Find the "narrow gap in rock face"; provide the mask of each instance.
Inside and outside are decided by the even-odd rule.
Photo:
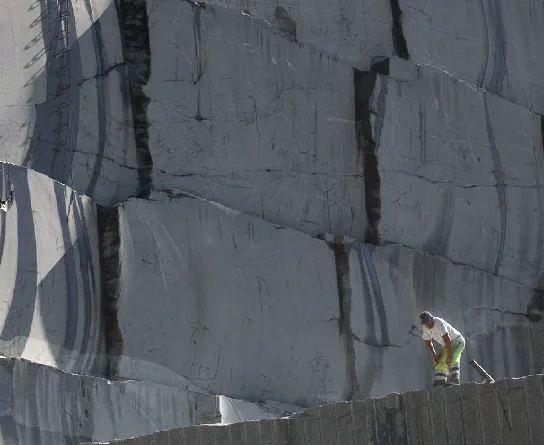
[[[541,131],[542,147],[544,151],[544,116],[542,115],[540,116],[541,122]]]
[[[392,13],[392,33],[393,43],[395,50],[397,56],[405,59],[409,58],[407,43],[403,32],[402,23],[402,16],[403,14],[400,8],[398,0],[390,0],[390,2]]]
[[[339,305],[339,335],[343,337],[347,360],[347,372],[349,384],[349,392],[346,397],[349,401],[359,388],[356,369],[356,365],[354,341],[354,337],[351,326],[351,317],[352,293],[350,280],[349,257],[349,248],[343,241],[343,237],[336,237],[333,243],[329,242],[328,245],[334,251]]]
[[[120,0],[121,22],[124,38],[124,48],[128,69],[129,87],[131,100],[137,159],[139,170],[140,189],[139,198],[148,198],[151,192],[153,163],[149,147],[149,141],[147,109],[150,100],[144,92],[143,88],[149,80],[151,67],[150,62],[150,47],[148,18],[145,0]]]
[[[355,105],[355,123],[356,139],[359,152],[363,160],[363,170],[365,185],[366,214],[368,222],[368,227],[365,236],[365,242],[376,245],[379,244],[379,235],[378,231],[381,214],[380,179],[376,149],[376,144],[373,139],[370,115],[370,100],[375,87],[377,72],[370,72],[354,69]]]
[[[123,341],[118,322],[117,313],[117,306],[119,290],[120,259],[119,256],[120,242],[119,221],[119,211],[117,206],[106,209],[98,206],[98,223],[100,250],[101,278],[102,288],[102,303],[104,315],[104,323],[108,376],[113,376],[117,374],[118,370],[118,359],[122,353]]]
[[[528,303],[527,308],[527,317],[530,321],[534,322],[538,322],[543,320],[544,316],[544,291],[535,289],[531,298]]]

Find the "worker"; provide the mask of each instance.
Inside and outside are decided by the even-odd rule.
[[[430,312],[426,311],[420,314],[421,322],[423,326],[423,333],[422,337],[425,342],[426,346],[432,353],[435,372],[434,375],[434,386],[445,386],[449,384],[460,384],[460,357],[465,347],[465,340],[461,333],[445,320],[439,317],[433,316]],[[437,355],[433,344],[433,340],[439,343],[442,347],[439,355]]]

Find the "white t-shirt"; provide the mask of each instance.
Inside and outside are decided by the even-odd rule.
[[[436,341],[441,345],[444,346],[444,341],[442,336],[448,333],[451,340],[452,341],[456,340],[459,337],[461,337],[461,333],[445,320],[439,317],[434,316],[434,325],[432,329],[430,329],[423,325],[423,334],[422,336],[423,340],[430,340],[432,339]]]

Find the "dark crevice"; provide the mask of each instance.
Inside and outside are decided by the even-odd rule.
[[[371,61],[371,71],[382,75],[388,76],[390,72],[390,58],[386,57],[380,57],[373,57]]]
[[[544,116],[542,115],[540,116],[541,124],[541,131],[542,147],[544,151]]]
[[[527,306],[527,316],[531,322],[538,322],[544,319],[544,291],[535,289],[531,298]]]
[[[370,103],[376,82],[377,72],[373,71],[368,72],[354,69],[355,105],[355,121],[356,141],[359,153],[363,161],[363,169],[365,185],[365,196],[366,214],[368,222],[368,227],[365,236],[364,242],[377,245],[379,244],[379,222],[381,215],[380,176],[378,169],[378,164],[376,144],[373,139],[370,115]],[[379,67],[383,68],[383,64]]]
[[[119,219],[119,208],[117,206],[106,209],[98,206],[98,223],[100,250],[101,276],[102,290],[102,302],[104,317],[104,327],[106,347],[107,367],[108,376],[110,377],[118,375],[118,362],[122,352],[123,346],[123,341],[117,317],[117,307],[119,292],[120,258],[119,256],[120,242]]]
[[[327,242],[328,246],[333,250],[335,258],[335,264],[339,305],[339,316],[338,320],[339,334],[343,339],[347,358],[347,371],[349,386],[348,394],[346,396],[346,400],[351,400],[359,388],[356,368],[355,349],[354,342],[355,336],[352,331],[351,322],[352,293],[350,280],[349,257],[349,246],[345,244],[342,236],[334,237],[334,242]]]
[[[150,59],[150,46],[148,18],[145,0],[120,0],[121,26],[123,30],[125,59],[127,62],[129,87],[132,109],[134,130],[140,186],[139,198],[148,198],[151,192],[153,163],[149,147],[149,135],[148,131],[149,123],[147,115],[147,108],[150,101],[149,97],[144,93],[143,88],[149,80],[151,68]]]
[[[400,8],[398,0],[390,0],[391,9],[392,13],[392,36],[394,48],[397,56],[407,60],[409,59],[409,56],[407,44],[403,31],[402,24],[402,16],[403,14]]]

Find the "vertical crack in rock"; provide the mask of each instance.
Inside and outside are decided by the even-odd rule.
[[[379,222],[381,214],[380,179],[376,147],[376,143],[373,139],[370,111],[370,103],[373,91],[376,83],[377,73],[372,71],[368,72],[354,69],[355,109],[355,123],[356,141],[359,153],[363,161],[363,169],[365,185],[365,196],[366,214],[368,222],[368,227],[365,236],[365,242],[373,244],[379,244]]]
[[[544,151],[544,115],[542,115],[540,116],[541,124],[541,139],[543,151]]]
[[[132,109],[135,141],[136,147],[140,186],[139,198],[148,198],[151,192],[153,163],[149,147],[149,138],[147,108],[150,101],[143,89],[149,80],[151,68],[150,57],[150,47],[148,17],[146,7],[148,3],[144,0],[120,0],[120,9],[124,39],[124,50],[128,68],[129,87]]]
[[[480,88],[484,88],[484,84],[486,77],[487,70],[489,61],[489,34],[487,18],[485,4],[487,0],[480,0],[480,6],[483,22],[483,39],[484,43],[483,48],[484,52],[482,68],[482,70],[478,80],[477,85]]]
[[[200,80],[203,74],[203,61],[200,53],[201,43],[201,8],[206,7],[200,4],[196,4],[192,3],[193,15],[193,28],[194,34],[195,56],[197,71],[193,80],[193,84],[197,85],[197,111],[194,119],[200,122],[207,119],[201,114],[201,99]]]
[[[507,213],[504,175],[500,158],[494,137],[493,129],[490,119],[486,92],[483,94],[486,123],[488,138],[494,166],[493,172],[496,182],[496,186],[500,211],[500,235],[499,244],[493,270],[494,275],[498,275],[499,269],[503,260],[506,235]]]
[[[104,156],[107,137],[106,128],[106,118],[107,114],[106,97],[107,92],[106,89],[107,84],[104,75],[106,68],[105,56],[106,48],[103,42],[102,36],[101,23],[99,18],[94,17],[92,6],[89,0],[85,0],[84,2],[87,13],[91,22],[91,33],[95,55],[96,69],[96,83],[98,134],[98,150],[92,170],[90,181],[86,191],[87,196],[93,196],[102,167]]]
[[[352,399],[354,394],[358,391],[359,386],[356,369],[356,359],[354,343],[354,335],[352,331],[351,322],[352,292],[350,280],[349,259],[349,252],[350,248],[345,244],[342,235],[334,238],[334,242],[328,242],[329,247],[333,250],[335,258],[335,263],[339,304],[339,335],[343,337],[347,360],[347,373],[349,385],[349,391],[347,395],[347,400]]]
[[[527,316],[531,322],[537,322],[541,321],[544,317],[544,291],[535,289],[531,298],[528,303],[527,308]]]
[[[394,48],[397,56],[407,60],[409,58],[409,54],[406,40],[404,34],[402,26],[402,18],[403,14],[400,8],[398,0],[390,0],[391,9],[392,17],[392,36]]]
[[[119,206],[106,209],[98,207],[98,221],[100,252],[101,273],[102,291],[102,301],[104,314],[106,350],[108,363],[107,367],[109,376],[115,376],[118,372],[118,363],[123,347],[123,341],[117,317],[117,308],[119,292],[119,279],[121,266],[119,253],[121,241],[119,227]]]
[[[489,90],[500,96],[503,96],[503,84],[506,73],[506,63],[505,42],[503,17],[501,4],[501,0],[488,0],[489,11],[491,20],[491,26],[494,34],[493,39],[493,46],[494,50],[493,55],[493,68],[490,79]]]

